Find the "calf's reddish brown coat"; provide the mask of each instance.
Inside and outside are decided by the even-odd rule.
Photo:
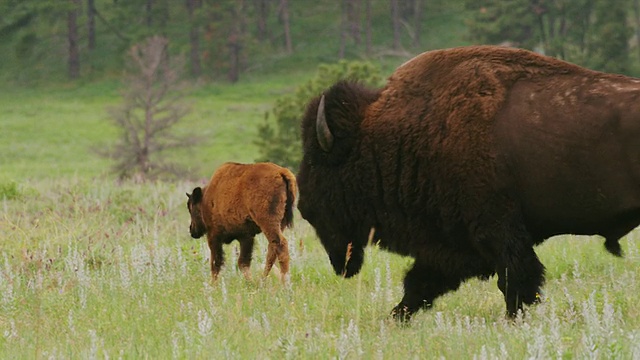
[[[269,241],[264,276],[268,275],[276,259],[278,260],[283,282],[289,269],[289,255],[287,241],[281,231],[293,225],[293,209],[297,192],[296,177],[287,169],[271,163],[242,164],[236,163],[225,163],[215,171],[208,185],[203,188],[197,187],[188,196],[187,206],[191,217],[190,231],[192,238],[199,238],[206,234],[211,254],[210,260],[212,277],[215,281],[224,262],[223,244],[228,244],[237,239],[240,244],[240,252],[238,260],[238,266],[246,278],[250,278],[250,270],[255,235],[262,232]]]

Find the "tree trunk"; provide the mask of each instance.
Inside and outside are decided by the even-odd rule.
[[[561,43],[559,51],[559,55],[558,55],[560,59],[566,59],[565,54],[566,32],[567,28],[566,24],[567,24],[566,16],[567,17],[564,11],[561,15],[560,22],[558,30],[558,34],[561,40],[562,40]]]
[[[420,46],[422,23],[422,0],[415,0],[413,6],[414,4],[414,10],[413,8],[414,14],[414,24],[415,34],[413,40],[413,46],[418,47]]]
[[[346,5],[347,9],[346,10],[348,29],[356,47],[360,45],[361,39],[361,29],[359,20],[360,18],[360,0],[347,0]]]
[[[634,0],[633,2],[633,6],[634,18],[635,26],[636,46],[640,57],[640,0]]]
[[[200,47],[200,31],[199,22],[196,17],[195,11],[201,7],[201,0],[187,0],[187,8],[189,16],[190,28],[189,38],[190,40],[190,61],[191,75],[198,78],[201,74]]]
[[[68,12],[67,16],[68,24],[68,41],[69,45],[68,60],[68,74],[71,79],[75,79],[79,77],[80,73],[80,61],[78,40],[79,38],[77,22],[77,18],[80,4],[80,0],[70,0],[72,7]]]
[[[235,83],[239,81],[240,63],[240,56],[241,46],[238,39],[237,35],[231,35],[228,43],[230,59],[230,66],[228,75],[228,79],[231,83]]]
[[[369,56],[372,52],[372,31],[371,27],[372,17],[371,0],[365,0],[365,30],[366,54]]]
[[[547,48],[545,52],[547,56],[548,55],[553,57],[557,57],[558,53],[555,40],[556,34],[555,16],[551,11],[547,17],[547,27],[548,31],[547,36],[547,45],[546,43]]]
[[[88,50],[94,50],[96,45],[95,22],[95,0],[87,0],[87,20],[88,42]]]
[[[228,75],[228,79],[231,83],[235,83],[239,80],[241,56],[242,43],[241,39],[244,26],[243,25],[243,1],[240,0],[235,2],[232,11],[232,16],[233,20],[231,25],[227,44],[229,52],[229,63],[230,65]]]
[[[401,24],[400,20],[399,7],[398,0],[390,0],[391,10],[391,16],[393,32],[393,46],[392,44],[394,50],[400,50],[401,46],[400,41],[400,28]]]
[[[290,31],[290,24],[288,4],[288,0],[280,0],[280,10],[281,20],[284,28],[285,46],[286,52],[289,54],[293,53],[293,49],[291,36]]]
[[[537,3],[533,8],[534,13],[535,13],[540,34],[540,38],[545,55],[548,55],[548,40],[546,35],[546,31],[544,25],[544,16],[546,12],[547,14],[547,9],[543,6]]]
[[[145,15],[146,17],[145,22],[147,27],[149,28],[152,26],[153,22],[153,15],[152,17],[153,6],[154,0],[147,0],[145,4]]]
[[[348,4],[349,0],[342,0],[341,3],[341,11],[340,34],[340,40],[339,55],[338,53],[339,59],[344,59],[345,55],[346,42],[348,25],[348,14],[347,16],[348,8]]]
[[[257,33],[257,36],[260,41],[263,41],[269,38],[267,23],[268,19],[269,11],[269,0],[255,0],[254,4],[255,4]]]

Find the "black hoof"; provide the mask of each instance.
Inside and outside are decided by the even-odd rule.
[[[408,323],[413,313],[407,306],[402,304],[398,304],[392,311],[390,315],[392,316],[392,318],[398,322],[403,323]]]

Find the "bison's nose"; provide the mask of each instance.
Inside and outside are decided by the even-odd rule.
[[[346,276],[345,271],[345,266],[344,257],[336,256],[332,256],[332,254],[329,255],[330,261],[336,275],[342,276]]]
[[[331,264],[336,274],[345,278],[349,278],[359,273],[361,269],[363,263],[364,257],[364,252],[362,247],[355,247],[347,260],[346,252],[338,252],[329,254]]]

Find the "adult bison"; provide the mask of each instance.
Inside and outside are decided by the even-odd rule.
[[[187,207],[191,216],[190,231],[192,238],[199,238],[206,234],[211,254],[210,260],[212,279],[215,281],[224,262],[223,244],[227,244],[236,239],[240,242],[240,253],[238,259],[238,266],[246,278],[250,278],[250,268],[255,236],[262,231],[269,242],[264,273],[267,277],[277,257],[279,263],[282,281],[284,281],[289,268],[289,255],[287,241],[281,231],[293,224],[293,211],[297,192],[296,177],[287,169],[271,163],[244,164],[234,163],[225,163],[215,171],[208,185],[204,188],[197,187],[188,196]]]
[[[375,238],[386,250],[416,258],[404,281],[404,296],[392,313],[398,320],[408,320],[418,309],[429,308],[438,296],[458,288],[462,281],[474,277],[485,278],[498,273],[498,287],[504,295],[508,315],[514,316],[523,305],[534,303],[544,281],[544,268],[532,248],[555,234],[603,235],[607,251],[620,256],[619,239],[640,223],[640,79],[598,72],[523,50],[489,46],[477,46],[425,52],[399,67],[381,90],[371,90],[351,82],[339,82],[310,103],[302,121],[303,157],[297,179],[300,193],[298,206],[302,216],[314,226],[336,273],[349,278],[360,271],[370,228],[375,229]]]

